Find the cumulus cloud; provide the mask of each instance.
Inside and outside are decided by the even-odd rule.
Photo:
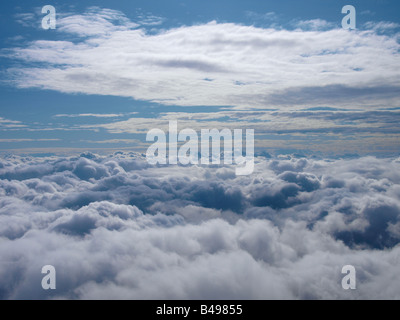
[[[382,105],[398,106],[399,74],[393,66],[399,63],[399,44],[395,37],[375,33],[376,29],[351,32],[347,30],[329,28],[329,23],[322,20],[300,21],[296,30],[238,25],[234,23],[209,23],[168,29],[150,33],[143,27],[127,18],[122,12],[108,9],[91,8],[82,14],[71,14],[60,19],[57,32],[75,40],[36,40],[23,47],[7,49],[8,57],[28,62],[30,66],[9,69],[8,73],[15,84],[20,87],[37,87],[65,92],[121,96],[160,103],[166,105],[193,106],[206,105],[210,106],[271,107],[288,108],[295,104],[309,107],[324,104],[345,108],[376,107]],[[148,24],[157,24],[159,19],[150,16]],[[380,24],[381,29],[389,24]]]
[[[368,157],[345,160],[327,160],[290,157],[284,159],[257,157],[254,175],[236,177],[233,167],[171,166],[150,167],[140,154],[119,152],[109,157],[86,153],[78,157],[54,157],[42,158],[7,156],[0,163],[0,299],[310,299],[400,298],[398,274],[400,207],[400,160]],[[41,267],[48,264],[55,265],[57,272],[57,289],[52,292],[41,290]],[[357,272],[357,290],[349,292],[341,288],[341,268],[348,264],[355,265]]]

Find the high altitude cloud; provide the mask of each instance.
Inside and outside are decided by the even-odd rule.
[[[168,105],[195,106],[202,105],[257,107],[269,106],[287,108],[293,105],[318,106],[326,104],[347,108],[374,107],[382,105],[399,106],[399,72],[392,66],[399,65],[399,45],[395,36],[379,35],[376,30],[352,31],[330,28],[328,23],[322,20],[301,21],[297,23],[298,29],[291,30],[245,26],[232,23],[211,23],[169,29],[149,34],[144,28],[128,19],[123,13],[109,9],[92,8],[84,13],[64,16],[59,19],[57,32],[68,37],[57,41],[42,40],[34,41],[23,47],[11,48],[8,57],[29,62],[31,66],[9,69],[12,78],[19,87],[37,87],[71,93],[75,92],[121,96],[156,102]],[[40,63],[33,68],[31,63]]]
[[[102,157],[87,153],[77,157],[29,158],[10,156],[0,161],[0,297],[4,299],[61,298],[84,299],[116,298],[151,299],[256,299],[279,298],[291,299],[336,298],[350,299],[361,298],[400,298],[398,270],[400,210],[400,159],[379,159],[368,157],[351,160],[323,160],[299,158],[275,159],[256,158],[255,174],[237,178],[232,167],[180,167],[176,166],[152,167],[137,154],[117,153],[112,156]],[[57,272],[57,290],[49,293],[41,288],[41,267],[48,264],[55,265]],[[357,272],[357,290],[348,292],[341,288],[341,268],[348,264],[355,265]]]
[[[307,153],[322,153],[326,155],[333,156],[356,153],[362,155],[368,154],[393,155],[400,146],[400,129],[398,125],[400,114],[399,110],[355,111],[338,110],[333,108],[308,108],[290,112],[273,110],[226,110],[215,112],[166,112],[152,118],[135,116],[126,120],[114,121],[106,123],[85,125],[79,125],[79,129],[90,130],[106,129],[110,134],[143,134],[154,128],[161,129],[168,133],[170,120],[178,120],[178,131],[188,128],[194,129],[199,133],[201,129],[220,128],[227,128],[231,130],[240,129],[244,131],[249,128],[255,129],[256,149],[261,150],[275,150],[284,148],[300,150]]]
[[[11,120],[0,117],[0,130],[8,130],[24,128],[27,127],[19,121]]]

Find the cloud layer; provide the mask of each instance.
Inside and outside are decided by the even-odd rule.
[[[399,106],[399,72],[392,66],[399,65],[399,45],[396,35],[390,36],[377,33],[377,26],[372,25],[370,30],[349,32],[341,29],[332,29],[325,20],[298,21],[296,29],[290,30],[239,25],[232,23],[211,23],[175,28],[149,34],[139,20],[133,23],[121,12],[109,9],[91,8],[84,13],[65,15],[59,18],[57,32],[64,37],[57,41],[42,40],[34,41],[23,47],[9,49],[9,58],[27,61],[30,67],[8,69],[11,79],[20,87],[36,87],[70,93],[82,93],[120,96],[155,102],[167,105],[194,106],[206,105],[218,106],[261,107],[272,106],[286,109],[292,106],[314,106],[327,105],[346,108],[388,106]],[[162,19],[154,17],[148,21],[158,24]]]
[[[0,161],[0,299],[41,299],[52,298],[97,299],[315,299],[400,298],[400,285],[397,275],[400,256],[400,159],[379,159],[368,157],[351,160],[323,160],[299,158],[273,159],[257,158],[255,172],[252,176],[236,177],[232,167],[151,167],[137,154],[117,153],[112,156],[102,157],[87,153],[72,158],[27,158],[10,156]],[[57,272],[57,290],[50,292],[41,289],[41,267],[48,264],[55,265]],[[341,268],[348,264],[355,265],[357,272],[357,291],[344,291],[341,286]]]

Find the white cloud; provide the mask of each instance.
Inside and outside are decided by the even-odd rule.
[[[391,66],[399,64],[399,45],[395,38],[379,35],[370,30],[353,32],[340,29],[333,29],[325,31],[311,31],[266,29],[229,23],[220,24],[215,22],[171,29],[150,35],[143,29],[138,29],[120,12],[97,8],[80,15],[72,15],[62,18],[59,32],[85,36],[80,42],[58,41],[35,41],[26,47],[14,48],[11,57],[31,62],[46,62],[46,67],[9,69],[19,87],[37,87],[72,93],[115,95],[156,102],[168,105],[192,106],[205,105],[226,105],[246,107],[270,107],[287,108],[293,106],[318,106],[326,104],[345,108],[376,107],[381,105],[398,106],[398,93],[399,73]],[[304,23],[314,28],[327,25],[323,20],[312,20]]]
[[[59,31],[85,37],[88,36],[100,36],[98,37],[106,36],[119,31],[126,31],[138,27],[139,25],[130,21],[124,14],[117,10],[94,7],[90,7],[84,14],[72,15],[63,15],[57,22]]]
[[[0,124],[21,124],[21,122],[19,121],[10,120],[0,117]]]
[[[107,144],[124,143],[129,144],[137,146],[141,144],[142,143],[138,140],[132,139],[111,139],[107,140],[100,140],[96,141],[92,140],[82,140],[80,141],[84,142],[99,144]]]
[[[25,128],[27,126],[20,121],[11,120],[0,117],[0,130],[9,130]]]
[[[137,23],[142,26],[158,26],[162,24],[166,21],[166,19],[162,17],[154,15],[150,13],[145,13],[140,10],[138,10],[137,19]]]
[[[335,25],[325,20],[319,19],[313,19],[311,20],[302,20],[294,22],[293,23],[296,27],[302,30],[308,30],[319,31],[323,30],[332,29]]]
[[[3,280],[0,295],[2,299],[36,299],[59,298],[86,299],[358,299],[400,299],[397,258],[399,254],[400,188],[399,159],[377,159],[371,157],[336,161],[289,158],[285,160],[257,158],[255,172],[253,176],[236,177],[232,168],[190,167],[149,167],[139,154],[119,153],[104,158],[88,153],[68,158],[35,158],[10,156],[0,161],[0,275]],[[53,264],[57,271],[57,291],[45,292],[40,285],[42,265]],[[341,267],[348,264],[355,265],[357,272],[357,290],[348,293],[341,288]]]
[[[96,114],[92,113],[76,114],[58,114],[53,116],[56,117],[66,117],[70,118],[83,117],[87,117],[106,118],[115,118],[127,115],[130,114],[128,115],[136,114],[136,112],[130,112],[132,113],[124,114]]]
[[[60,139],[0,139],[0,142],[35,142],[35,141],[37,142],[60,141]]]
[[[287,112],[267,111],[259,110],[237,111],[233,110],[225,111],[213,112],[164,112],[153,118],[144,118],[139,116],[125,120],[99,124],[81,125],[79,127],[86,130],[95,130],[102,128],[113,134],[127,133],[132,134],[144,134],[155,127],[168,132],[169,120],[178,120],[178,131],[190,127],[198,132],[202,129],[216,128],[220,129],[227,128],[231,130],[240,129],[244,131],[250,127],[255,130],[256,148],[264,150],[269,148],[271,152],[280,148],[296,149],[303,151],[321,152],[325,154],[334,155],[350,153],[367,154],[393,154],[393,150],[399,150],[399,132],[396,120],[400,114],[395,111],[376,111],[372,112],[348,111],[311,111],[303,110]]]
[[[396,29],[400,28],[400,24],[392,22],[386,21],[374,22],[376,21],[370,21],[365,23],[365,27],[377,31],[382,31]]]
[[[38,24],[35,13],[19,13],[14,15],[15,21],[25,27],[37,27],[39,26],[39,22]]]

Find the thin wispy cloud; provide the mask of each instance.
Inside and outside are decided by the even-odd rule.
[[[322,19],[314,19],[312,20],[303,20],[292,22],[293,25],[298,28],[302,30],[309,31],[320,31],[325,30],[332,29],[337,26],[334,24]]]
[[[14,15],[15,19],[15,21],[25,27],[36,27],[36,29],[39,25],[39,23],[37,21],[37,15],[34,13],[18,13]]]
[[[96,140],[98,141],[90,140],[80,140],[83,142],[87,142],[97,144],[109,144],[122,143],[138,146],[139,146],[143,143],[139,140],[135,139],[110,139],[108,140]]]
[[[366,23],[365,24],[365,28],[372,29],[376,31],[382,31],[398,29],[400,28],[400,24],[392,22],[384,21],[380,21],[378,22],[374,21],[370,21]]]
[[[87,117],[104,118],[116,118],[128,115],[132,115],[137,113],[135,112],[129,112],[131,113],[123,114],[89,114],[91,113],[85,114],[60,114],[54,115],[54,117],[59,118],[64,118],[62,117],[71,118]]]
[[[12,120],[7,119],[0,117],[0,130],[21,129],[23,129],[27,127],[27,126],[20,121]]]
[[[46,142],[51,141],[60,141],[60,139],[0,139],[0,142],[25,142],[42,141]]]
[[[63,16],[59,21],[59,31],[84,37],[95,36],[101,37],[104,36],[108,36],[115,32],[123,31],[127,31],[131,29],[134,29],[140,25],[131,21],[122,13],[116,10],[96,7],[91,7],[83,14]]]

